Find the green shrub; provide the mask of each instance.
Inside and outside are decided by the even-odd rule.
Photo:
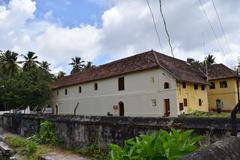
[[[184,131],[180,131],[173,129],[172,128],[170,133],[169,133],[163,130],[161,130],[157,133],[156,133],[149,135],[141,135],[137,137],[125,141],[124,147],[122,148],[115,144],[111,144],[110,147],[111,152],[110,150],[109,160],[165,160],[175,160],[184,155],[194,152],[197,148],[196,143],[200,141],[203,137],[202,136],[198,136],[193,138],[191,138],[192,130]]]
[[[41,152],[40,148],[39,148],[37,143],[31,140],[27,140],[21,137],[16,137],[8,136],[4,139],[7,144],[17,150],[18,154],[23,157],[22,158],[22,159],[35,160],[37,160],[39,157],[41,153]]]
[[[26,141],[24,138],[18,137],[6,136],[4,140],[6,141],[6,143],[15,148],[20,147],[25,147],[27,142]]]
[[[82,155],[87,157],[91,157],[91,160],[105,160],[107,155],[106,152],[95,144],[92,144],[88,146],[80,149],[76,150],[76,152]]]
[[[38,144],[36,142],[32,141],[28,141],[27,146],[26,144],[26,148],[28,155],[32,155],[36,153],[38,150]]]
[[[43,144],[50,144],[54,145],[58,142],[57,141],[55,130],[55,127],[53,123],[48,121],[44,121],[40,124],[40,128],[39,133],[32,139],[38,143]]]

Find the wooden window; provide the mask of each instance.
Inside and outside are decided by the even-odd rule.
[[[65,90],[65,95],[67,95],[68,94],[68,90],[66,88]]]
[[[118,89],[119,91],[124,90],[125,86],[124,79],[124,77],[120,77],[119,79],[118,77]]]
[[[205,90],[205,85],[201,85],[201,90],[205,91],[203,90]]]
[[[98,90],[98,84],[96,83],[94,83],[94,90]]]
[[[198,90],[198,84],[194,84],[194,89],[197,90]]]
[[[227,81],[220,81],[220,88],[227,88]]]
[[[199,102],[199,106],[202,106],[202,99],[199,99],[198,102]]]
[[[183,103],[179,103],[179,109],[180,111],[184,110]]]
[[[188,103],[186,98],[183,99],[184,104],[183,102],[184,106],[188,106]]]
[[[80,85],[78,89],[79,93],[83,92],[82,91],[82,89]]]
[[[164,89],[168,89],[169,88],[169,84],[170,83],[166,82],[164,84]]]
[[[213,82],[211,82],[209,86],[210,89],[215,89],[215,83]]]
[[[183,88],[186,88],[186,83],[184,81],[182,84]]]

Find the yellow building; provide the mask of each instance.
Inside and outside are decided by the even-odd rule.
[[[201,111],[208,112],[208,98],[207,93],[206,84],[189,83],[183,82],[182,83],[178,82],[177,85],[177,100],[179,105],[182,106],[183,106],[183,113],[190,113],[194,111]]]
[[[227,111],[231,111],[236,105],[238,101],[237,94],[237,74],[232,70],[222,64],[215,64],[208,68],[209,86],[207,90],[208,91],[208,95],[209,109],[212,110],[217,110],[217,107],[220,107],[222,110]]]

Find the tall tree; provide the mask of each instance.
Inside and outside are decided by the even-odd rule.
[[[187,63],[188,63],[195,66],[199,66],[199,67],[203,64],[201,62],[196,60],[192,58],[187,58]]]
[[[59,71],[56,78],[59,79],[64,77],[66,73],[62,71]]]
[[[30,51],[26,54],[28,55],[23,55],[23,56],[25,60],[20,63],[23,63],[23,70],[26,71],[31,69],[32,68],[36,68],[38,64],[40,64],[39,60],[38,62],[37,60],[38,56],[35,55],[36,53]]]
[[[9,110],[12,108],[19,108],[17,109],[24,108],[28,106],[32,108],[37,107],[35,106],[41,107],[46,104],[51,97],[51,90],[49,86],[52,82],[52,78],[50,74],[39,68],[35,67],[36,68],[32,68],[29,70],[24,72],[20,72],[20,73],[12,77],[2,80],[0,80],[0,86],[3,86],[0,90],[0,104],[3,103],[7,106]]]
[[[92,63],[93,62],[88,61],[87,62],[84,66],[84,70],[88,70],[89,69],[97,67]]]
[[[19,65],[17,64],[21,63],[17,61],[18,55],[18,54],[9,50],[5,51],[7,52],[1,52],[0,55],[0,66],[1,72],[3,75],[10,76],[10,77],[16,74],[20,69]]]
[[[84,61],[80,58],[82,57],[77,57],[70,59],[72,60],[71,64],[70,62],[69,65],[72,65],[73,69],[72,68],[71,74],[72,74],[82,71],[84,67]]]
[[[49,67],[51,64],[50,64],[46,61],[42,61],[40,64],[40,68],[41,68],[46,71],[49,72],[51,71]]]
[[[209,54],[210,55],[206,56],[204,61],[203,62],[204,65],[208,64],[206,65],[209,66],[210,66],[214,64],[215,62],[215,57],[213,55]]]

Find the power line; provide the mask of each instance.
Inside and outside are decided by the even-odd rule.
[[[168,44],[169,44],[172,56],[174,57],[173,48],[172,48],[170,36],[168,31],[166,21],[164,17],[162,9],[162,5],[161,0],[159,0],[160,10],[160,11],[164,25],[165,30],[168,40]]]
[[[146,0],[148,7],[150,11],[151,15],[155,30],[158,40],[158,41],[160,48],[161,49],[162,49],[162,45],[161,44],[159,32],[158,32],[156,23],[153,12],[152,11],[151,7],[148,0]]]
[[[202,11],[204,15],[207,19],[207,21],[215,38],[216,43],[218,44],[220,49],[223,51],[224,51],[222,47],[221,47],[217,37],[217,35],[213,27],[213,25],[212,25],[210,20],[208,16],[206,11],[203,6],[201,0],[198,0]]]
[[[228,50],[231,51],[230,46],[225,33],[221,20],[217,9],[216,10],[216,6],[214,0],[210,0],[212,1],[212,4],[213,6],[218,19],[219,24],[223,35],[226,43],[227,45]]]

